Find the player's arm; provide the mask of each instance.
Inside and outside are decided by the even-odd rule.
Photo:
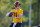
[[[19,17],[16,17],[16,19],[21,19],[23,15],[24,14],[19,14]]]
[[[11,10],[8,14],[7,12],[6,16],[11,17],[13,16],[14,10],[15,9]]]
[[[13,13],[14,12],[9,12],[11,13],[7,13],[6,16],[11,17],[12,17]]]
[[[19,16],[18,18],[17,16],[17,19],[21,19],[23,15],[23,11],[20,11]]]
[[[9,16],[10,13],[7,13],[6,16]]]
[[[19,19],[21,19],[23,15],[24,14],[19,14]]]

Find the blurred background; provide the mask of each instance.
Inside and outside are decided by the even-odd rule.
[[[20,7],[23,11],[23,15],[22,19],[23,23],[22,22],[22,27],[29,27],[29,12],[30,8],[29,10],[30,4],[30,0],[4,0],[0,0],[0,27],[9,27],[11,23],[12,19],[12,17],[7,17],[6,14],[11,11],[11,10],[15,8],[14,6],[14,2],[16,1],[20,1],[21,5],[21,7]],[[32,7],[31,12],[31,27],[36,26],[38,26],[40,23],[40,0],[32,0],[32,5],[31,9]]]

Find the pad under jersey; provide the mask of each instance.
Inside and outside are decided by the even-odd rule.
[[[14,12],[14,16],[13,21],[15,23],[22,22],[22,17],[21,19],[17,19],[14,17],[19,17],[19,14],[23,14],[23,10],[19,9],[15,10],[14,8],[13,10],[10,11],[13,12]]]

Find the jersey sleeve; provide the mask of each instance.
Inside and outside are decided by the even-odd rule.
[[[19,14],[23,14],[23,10],[21,10]]]
[[[14,12],[14,9],[10,11],[10,12]]]

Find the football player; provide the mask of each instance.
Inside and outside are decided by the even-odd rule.
[[[11,27],[22,27],[22,22],[23,10],[21,9],[20,8],[21,5],[19,1],[17,1],[14,3],[15,9],[11,10],[11,12],[6,14],[8,15],[6,16],[13,17],[13,20],[10,26]]]

